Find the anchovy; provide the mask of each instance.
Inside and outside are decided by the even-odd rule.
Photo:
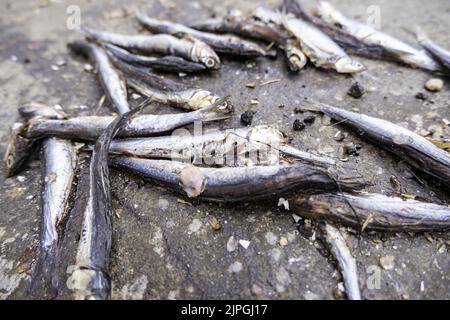
[[[418,28],[417,29],[417,37],[418,41],[422,47],[426,50],[438,61],[448,70],[450,70],[450,51],[446,50],[443,48],[437,45],[432,41],[428,38],[428,36],[424,33],[422,29]]]
[[[42,295],[41,289],[48,290],[53,297],[56,297],[56,291],[58,287],[59,279],[59,247],[61,243],[62,232],[61,230],[68,215],[69,207],[76,171],[77,152],[73,144],[69,141],[51,137],[45,140],[43,148],[45,160],[42,199],[42,220],[40,234],[40,242],[36,265],[33,272],[30,289],[32,293]]]
[[[146,105],[141,106],[125,114],[119,116],[112,122],[108,126],[97,140],[92,156],[90,164],[90,180],[88,192],[88,197],[84,212],[81,235],[78,246],[76,261],[76,268],[67,281],[68,288],[74,291],[75,298],[81,300],[104,300],[110,298],[111,290],[111,286],[109,272],[109,266],[112,235],[112,211],[110,186],[109,177],[109,146],[112,140],[119,130],[129,122],[130,118],[142,109]]]
[[[128,85],[136,91],[145,96],[150,97],[154,100],[164,104],[168,104],[180,108],[187,110],[197,110],[209,106],[222,98],[206,90],[188,87],[183,84],[168,79],[164,79],[157,75],[156,75],[145,69],[133,66],[113,58],[113,62],[116,66],[119,69],[126,74]],[[232,111],[232,106],[228,103],[227,107]]]
[[[332,193],[330,194],[324,194],[299,197],[290,202],[294,211],[298,214],[308,219],[313,219],[331,221],[360,230],[390,231],[393,232],[421,232],[444,231],[450,230],[450,207],[446,206],[412,200],[405,200],[401,198],[384,196],[386,195],[363,193],[354,195],[339,193]]]
[[[317,6],[316,9],[317,16],[328,23],[336,25],[345,32],[353,36],[363,43],[370,45],[377,45],[384,48],[402,62],[411,66],[433,71],[440,71],[441,67],[435,60],[424,51],[419,50],[406,43],[378,30],[371,26],[346,17],[341,12],[336,9],[328,2],[320,1]]]
[[[221,64],[219,58],[213,49],[203,42],[190,36],[186,36],[180,39],[170,35],[161,34],[159,35],[125,35],[98,31],[82,27],[81,30],[87,37],[97,42],[108,43],[131,50],[136,50],[148,53],[156,53],[166,55],[178,56],[197,63],[202,63],[209,69],[219,69]]]
[[[140,115],[132,119],[128,125],[119,132],[118,137],[128,137],[151,136],[169,132],[179,127],[193,123],[197,121],[214,121],[229,118],[229,110],[224,105],[225,99],[220,99],[212,105],[199,110],[186,113],[162,115],[152,115],[150,114]],[[114,117],[108,116],[86,116],[71,118],[67,120],[56,120],[36,119],[29,122],[28,127],[22,135],[29,139],[37,139],[49,136],[57,136],[63,138],[84,141],[89,141],[96,140],[114,119]]]
[[[157,57],[152,57],[135,54],[114,45],[108,44],[104,44],[104,47],[116,57],[125,62],[135,65],[149,67],[154,70],[158,71],[180,73],[185,72],[189,73],[200,72],[206,70],[206,67],[202,64],[186,60],[180,57],[171,56]]]
[[[387,150],[397,155],[402,158],[415,168],[428,174],[440,180],[450,186],[450,154],[439,148],[428,140],[409,130],[385,120],[351,112],[338,108],[324,104],[320,104],[317,109],[328,116],[337,121],[341,121],[353,128],[364,137],[372,141]]]
[[[126,83],[120,72],[115,69],[110,60],[105,50],[96,44],[83,41],[77,41],[68,44],[68,47],[74,52],[88,56],[97,66],[99,79],[104,89],[105,94],[118,113],[121,114],[128,112],[130,109],[127,98],[127,92]]]
[[[199,31],[185,26],[181,24],[151,18],[142,12],[138,12],[136,17],[141,24],[152,32],[172,34],[188,34],[203,41],[212,47],[216,52],[226,54],[247,57],[269,56],[272,57],[276,55],[276,52],[268,50],[256,43],[242,39],[236,36],[228,35],[221,35]]]
[[[344,282],[345,292],[349,300],[361,300],[361,295],[358,280],[358,273],[356,261],[351,252],[340,230],[331,225],[326,223],[322,228],[325,233],[325,237],[332,254],[338,262],[338,266]]]
[[[358,179],[349,179],[335,180],[323,170],[304,164],[287,165],[220,168],[197,167],[190,164],[167,160],[154,160],[120,156],[111,159],[111,164],[114,168],[127,171],[147,180],[155,180],[167,185],[184,195],[192,198],[196,197],[210,201],[231,202],[252,201],[281,194],[293,189],[301,190],[301,192],[325,192],[341,188],[345,190],[356,190],[366,185]]]
[[[147,138],[134,138],[114,140],[111,144],[110,151],[112,153],[145,158],[152,158],[169,159],[196,164],[203,163],[216,166],[223,166],[266,165],[274,165],[280,162],[280,154],[293,157],[317,166],[330,166],[335,165],[335,161],[329,158],[317,156],[297,149],[287,144],[287,140],[281,132],[269,126],[257,126],[252,128],[244,128],[230,129],[222,131],[216,130],[199,135],[176,135]]]
[[[298,39],[303,52],[316,67],[328,69],[333,69],[340,73],[354,73],[364,71],[365,67],[359,62],[349,57],[345,51],[327,35],[312,24],[297,18],[289,14],[281,16],[281,22],[286,29]]]

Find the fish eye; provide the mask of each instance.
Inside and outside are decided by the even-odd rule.
[[[14,157],[11,155],[9,155],[6,160],[6,165],[9,169],[10,168],[13,166],[14,161]]]
[[[208,68],[212,68],[214,67],[216,63],[215,63],[214,59],[210,58],[207,58],[204,63],[205,63],[205,64]]]

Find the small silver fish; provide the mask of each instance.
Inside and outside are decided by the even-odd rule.
[[[325,237],[331,252],[337,261],[344,282],[345,292],[349,300],[361,300],[361,295],[358,280],[358,273],[356,261],[351,252],[340,230],[333,226],[327,223],[326,222],[322,228],[325,233]]]
[[[112,64],[107,54],[103,48],[96,44],[83,41],[77,41],[68,44],[68,47],[76,53],[81,53],[89,57],[95,64],[97,66],[99,79],[104,89],[105,94],[113,106],[119,114],[127,113],[130,109],[127,97],[127,89],[125,80],[121,74]]]
[[[353,195],[340,193],[333,193],[298,197],[290,201],[295,212],[304,218],[331,221],[350,227],[354,228],[359,231],[363,230],[368,230],[398,232],[421,232],[444,231],[450,230],[450,207],[448,206],[422,202],[410,199],[406,200],[401,198],[376,194],[362,193]]]
[[[221,35],[199,31],[174,22],[155,19],[152,18],[142,12],[138,12],[136,17],[141,24],[152,32],[172,34],[188,34],[203,41],[212,47],[216,52],[221,53],[245,57],[270,56],[276,55],[276,52],[268,50],[256,43],[242,39],[236,36],[228,35]]]
[[[157,53],[165,55],[172,55],[182,57],[190,61],[202,63],[209,69],[219,69],[221,65],[219,58],[213,49],[204,42],[190,36],[185,36],[180,39],[173,36],[165,34],[151,35],[125,35],[107,32],[98,31],[84,27],[80,29],[87,37],[95,41],[113,44],[117,46],[131,50],[136,50],[148,53]]]
[[[336,181],[325,171],[305,164],[243,167],[227,167],[219,168],[197,167],[190,164],[175,161],[143,159],[131,157],[119,156],[111,159],[111,164],[114,168],[127,171],[144,179],[154,180],[170,186],[176,191],[191,198],[198,197],[209,201],[232,202],[253,201],[278,195],[294,189],[304,192],[324,192],[341,188],[345,190],[356,190],[366,185],[361,180],[344,178]]]
[[[450,51],[447,50],[437,45],[432,41],[431,41],[421,28],[417,27],[417,39],[421,46],[426,50],[438,61],[448,70],[446,71],[450,71]]]

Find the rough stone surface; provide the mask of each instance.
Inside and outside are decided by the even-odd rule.
[[[112,171],[111,180],[115,216],[111,268],[113,298],[142,299],[251,299],[258,298],[281,299],[333,299],[333,292],[340,281],[336,267],[319,241],[322,235],[314,222],[293,219],[290,213],[277,206],[278,198],[255,204],[225,205],[192,202],[192,206],[178,201],[179,196],[164,188],[143,182],[124,173]],[[248,110],[252,99],[258,99],[253,125],[268,124],[277,126],[291,136],[293,145],[305,150],[324,150],[337,157],[341,143],[333,139],[337,129],[323,116],[301,132],[292,131],[296,110],[306,98],[321,101],[407,125],[413,131],[416,127],[412,115],[433,112],[441,116],[435,120],[423,117],[423,127],[442,125],[443,135],[449,139],[449,129],[440,119],[449,117],[450,93],[447,89],[432,95],[432,101],[414,99],[431,74],[392,63],[361,59],[369,70],[352,77],[315,69],[309,66],[299,74],[291,74],[281,56],[278,60],[263,59],[235,61],[223,57],[223,69],[210,74],[179,78],[181,82],[208,89],[221,95],[231,95],[236,109],[236,117],[221,123],[208,124],[207,128],[240,126],[239,115]],[[53,105],[58,104],[70,115],[88,115],[94,112],[103,93],[94,73],[85,71],[86,61],[71,56],[66,48],[67,42],[81,37],[66,27],[68,2],[11,1],[5,0],[0,3],[0,91],[1,110],[0,153],[5,151],[8,126],[18,119],[17,107],[26,101],[35,100]],[[366,299],[450,299],[450,275],[449,235],[445,234],[430,235],[366,233],[360,238],[352,233],[349,240],[358,264],[362,296]],[[39,236],[41,171],[38,152],[19,178],[5,179],[3,163],[0,172],[0,299],[26,298],[31,263],[35,254]],[[92,27],[126,33],[137,33],[138,25],[131,16],[119,12],[132,12],[134,7],[147,8],[153,16],[187,23],[223,14],[233,6],[247,13],[258,3],[232,0],[192,2],[179,0],[167,1],[148,0],[124,2],[73,0],[69,3],[81,7],[82,22]],[[415,39],[402,28],[420,24],[441,46],[450,48],[448,36],[450,5],[446,0],[428,1],[426,13],[420,0],[401,1],[379,0],[348,1],[334,0],[335,4],[350,16],[367,19],[368,6],[378,5],[381,10],[381,29],[413,43]],[[441,203],[450,199],[433,181],[425,187],[418,183],[403,162],[350,132],[345,141],[364,145],[359,156],[348,159],[372,185],[367,191],[392,194],[389,178],[395,174],[404,192]],[[75,208],[67,226],[61,277],[67,279],[66,269],[74,263],[81,218]],[[86,187],[87,159],[81,158],[79,171],[78,196],[74,207],[79,208],[85,199],[81,190]],[[360,101],[347,96],[348,89],[356,80],[371,91]],[[395,266],[391,271],[379,268],[380,257],[395,256]],[[208,224],[208,214],[213,214],[223,227],[215,232]],[[249,89],[244,84],[275,80],[281,81]],[[169,107],[157,106],[154,113],[180,112]],[[247,249],[236,244],[241,238],[252,242]],[[72,298],[71,293],[64,288],[60,298]],[[105,105],[99,114],[112,113]],[[279,245],[282,238],[289,239],[287,246]]]

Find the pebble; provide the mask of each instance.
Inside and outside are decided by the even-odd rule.
[[[420,92],[416,94],[415,97],[416,99],[424,101],[428,99],[428,96],[421,92]]]
[[[283,247],[288,245],[288,241],[286,237],[281,237],[279,241],[279,244]]]
[[[92,72],[94,68],[93,67],[91,64],[85,64],[84,67],[84,71],[88,72]]]
[[[25,177],[23,176],[17,176],[17,178],[16,178],[18,182],[22,182],[21,183],[25,181]]]
[[[354,82],[356,83],[353,83],[348,92],[349,93],[347,94],[356,99],[360,99],[365,93],[365,89],[364,88],[359,82]]]
[[[247,125],[245,126],[250,126],[252,123],[254,116],[256,112],[255,111],[247,110],[241,116],[241,120],[242,124]]]
[[[265,234],[265,238],[268,244],[271,245],[275,245],[277,242],[278,238],[274,233],[269,231]]]
[[[345,138],[345,135],[340,131],[338,131],[333,138],[334,138],[334,140],[338,142],[342,142]]]
[[[391,255],[387,255],[380,258],[380,265],[383,269],[387,270],[391,270],[394,269],[394,263],[395,257]]]
[[[231,236],[228,240],[226,246],[228,252],[234,252],[237,248],[237,243],[238,243],[234,237],[235,236]]]
[[[228,271],[230,273],[240,273],[238,272],[242,271],[243,267],[242,263],[238,261],[237,261],[233,263],[229,266]]]
[[[299,216],[295,214],[292,214],[293,220],[294,218],[295,223],[298,223],[302,218]]]
[[[316,117],[312,115],[308,115],[310,116],[305,117],[303,121],[304,121],[305,124],[311,124],[315,122],[315,119]]]
[[[296,131],[301,131],[305,129],[306,127],[306,126],[301,120],[297,119],[294,122],[293,126],[293,130]]]
[[[444,83],[442,79],[434,78],[435,79],[430,79],[430,80],[426,82],[425,87],[428,91],[435,92],[441,91],[444,85]]]
[[[249,247],[250,243],[250,241],[246,240],[241,240],[243,239],[239,240],[239,244],[245,249],[247,249]]]
[[[161,198],[160,200],[159,198],[158,204],[159,208],[163,211],[166,211],[169,207],[169,201],[165,199]]]

